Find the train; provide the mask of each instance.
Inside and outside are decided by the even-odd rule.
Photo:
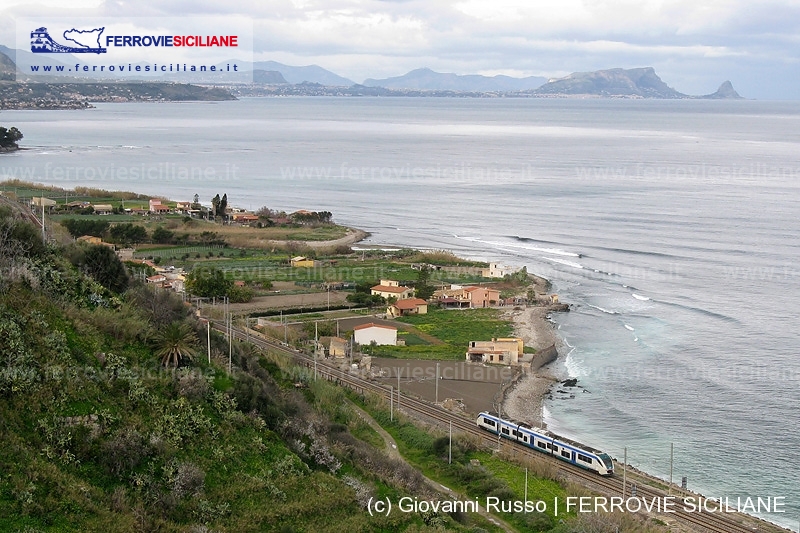
[[[478,427],[532,449],[549,455],[587,470],[593,471],[603,476],[611,476],[614,472],[614,466],[611,457],[606,453],[538,428],[532,427],[526,424],[503,419],[496,415],[486,412],[482,412],[478,415],[477,422]]]

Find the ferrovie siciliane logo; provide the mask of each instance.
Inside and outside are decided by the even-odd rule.
[[[107,52],[107,49],[101,46],[101,35],[105,29],[104,27],[87,30],[81,30],[73,28],[63,32],[63,37],[66,41],[70,41],[73,45],[64,45],[57,42],[51,37],[46,27],[41,27],[31,32],[31,52],[36,53],[94,53],[99,54]]]
[[[46,27],[41,27],[31,32],[31,53],[107,53],[107,46],[133,48],[235,48],[239,46],[238,35],[117,35],[103,36],[105,27],[84,30],[72,28],[63,32],[63,39],[71,43],[67,45],[55,41],[49,33]]]

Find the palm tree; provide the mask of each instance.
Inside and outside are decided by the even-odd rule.
[[[156,335],[155,340],[157,347],[156,355],[161,358],[163,366],[178,366],[182,359],[192,360],[195,355],[196,337],[194,332],[188,324],[184,322],[175,321],[168,325],[160,332]]]

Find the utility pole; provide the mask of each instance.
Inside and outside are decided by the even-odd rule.
[[[440,368],[440,364],[438,361],[436,364],[436,375],[435,396],[435,403],[439,404],[438,403],[438,396],[439,398],[438,392],[439,384]]]
[[[315,333],[314,356],[314,380],[317,381],[317,363],[318,341],[318,321],[315,321]]]
[[[394,391],[394,387],[390,385],[390,421],[393,421],[393,417]]]
[[[450,420],[449,423],[449,447],[448,460],[448,464],[452,464],[452,420]]]
[[[525,471],[525,475],[524,496],[524,500],[527,505],[528,499],[528,469],[526,466]]]
[[[232,372],[232,324],[231,315],[229,311],[229,301],[227,296],[225,302],[227,321],[227,325],[229,344],[229,358],[228,371],[230,375]]]
[[[397,407],[399,413],[400,407],[400,377],[402,368],[398,366],[397,375],[397,382],[398,380],[397,388]]]
[[[208,319],[207,322],[207,342],[208,360],[209,366],[211,363],[211,355],[210,334],[210,319]]]
[[[627,463],[627,447],[624,448],[623,471],[623,481],[622,496],[624,500],[626,493],[626,479],[627,469],[626,471]]]
[[[671,492],[673,481],[673,470],[674,448],[674,443],[671,443],[670,450],[670,474],[669,485],[668,494],[672,495],[671,494]]]

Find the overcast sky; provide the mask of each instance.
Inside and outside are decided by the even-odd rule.
[[[736,0],[566,0],[545,2],[534,0],[346,0],[337,2],[321,0],[182,0],[176,1],[150,0],[112,1],[82,0],[59,1],[0,0],[0,43],[14,47],[14,17],[65,16],[131,17],[238,14],[253,18],[255,60],[273,60],[292,65],[316,64],[356,81],[400,75],[423,66],[442,72],[558,77],[577,71],[652,66],[667,84],[688,95],[714,92],[722,81],[730,79],[743,97],[763,99],[800,99],[800,2],[785,0],[750,1]]]

